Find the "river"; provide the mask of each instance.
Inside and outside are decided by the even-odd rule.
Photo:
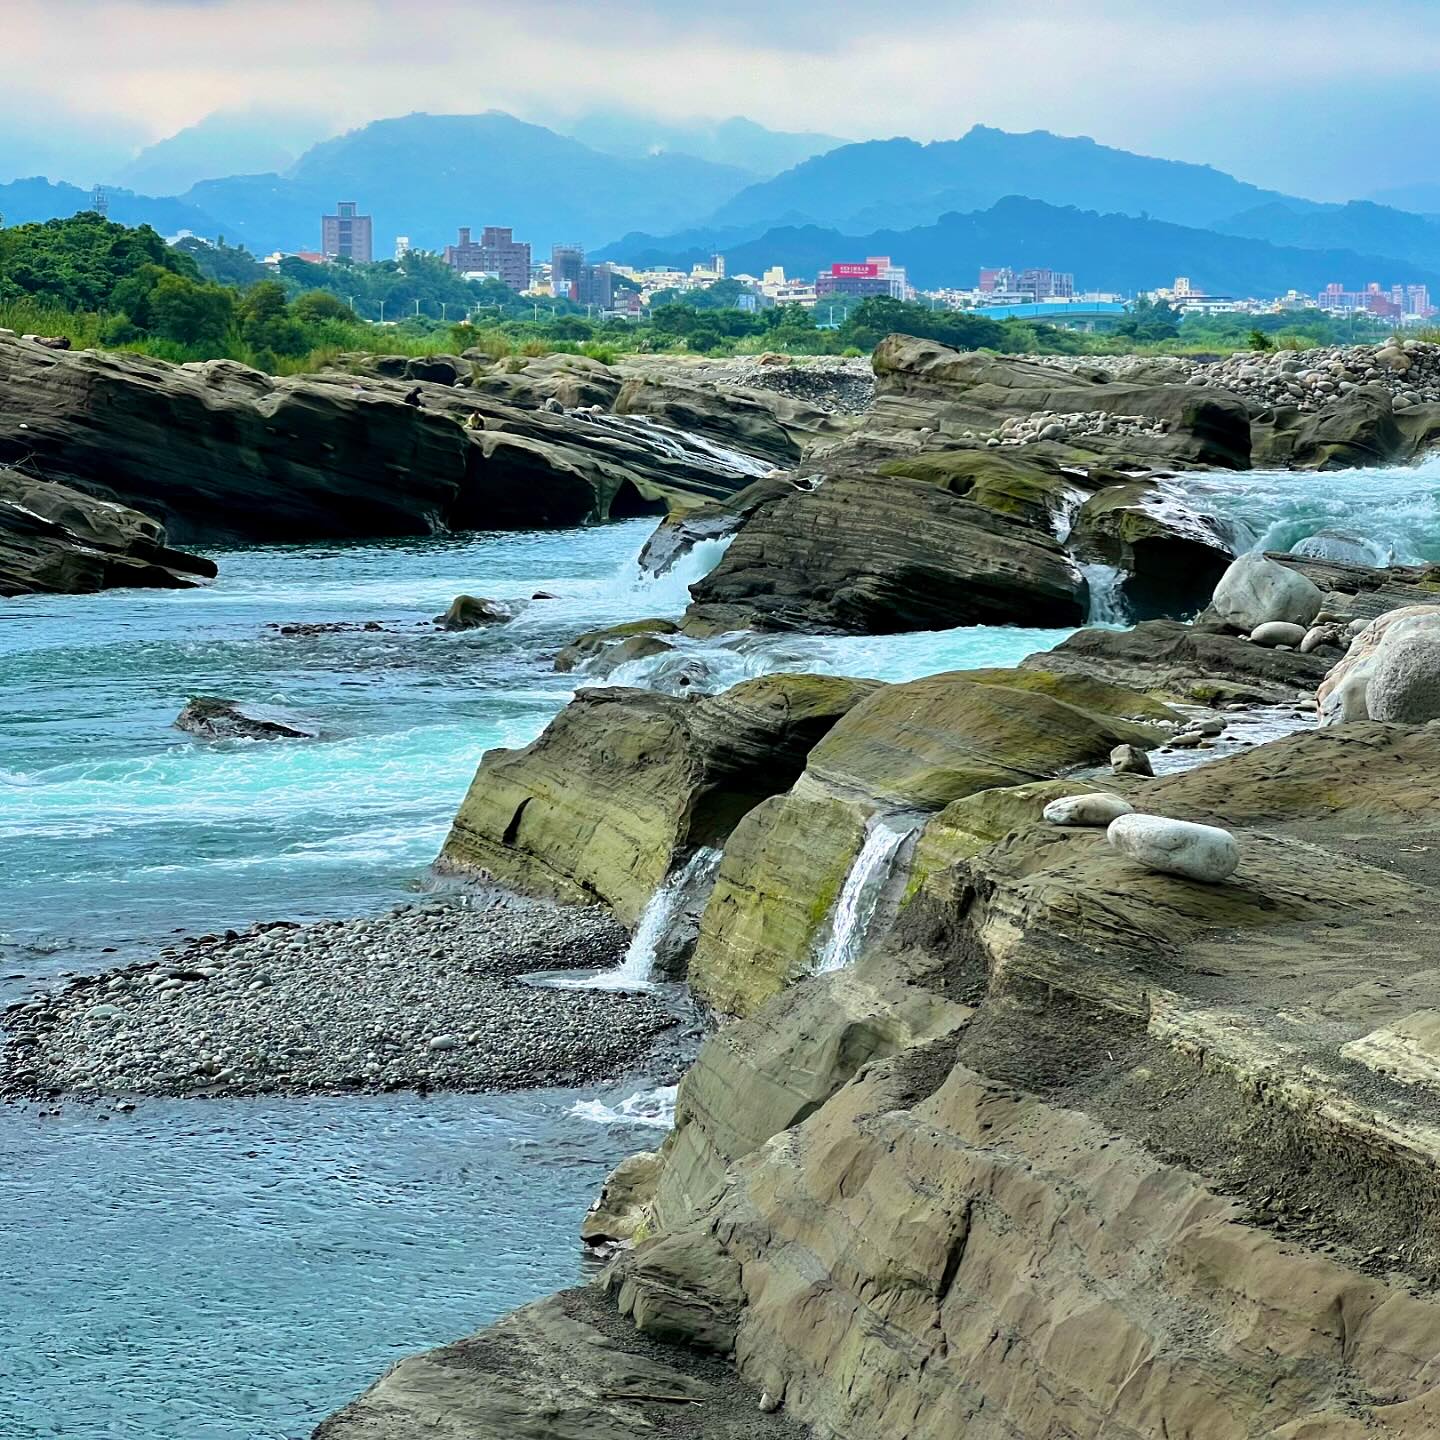
[[[553,671],[553,652],[584,629],[684,608],[687,587],[719,553],[713,542],[661,581],[642,579],[635,561],[649,521],[583,530],[219,552],[220,580],[205,590],[0,601],[0,985],[10,998],[72,972],[151,951],[174,936],[275,918],[304,920],[385,909],[419,888],[483,751],[528,742],[568,698],[576,678]],[[130,1115],[97,1105],[0,1110],[0,1412],[5,1440],[297,1440],[402,1354],[449,1340],[581,1275],[576,1227],[605,1172],[621,1155],[655,1142],[654,1108],[624,1101],[652,1081],[638,1075],[591,1093],[141,1103]],[[1228,518],[1242,546],[1290,545],[1325,528],[1349,531],[1403,559],[1440,559],[1440,463],[1411,470],[1324,476],[1198,476],[1179,482],[1182,496]],[[889,637],[786,637],[698,642],[616,678],[663,685],[675,663],[699,664],[710,687],[774,669],[816,669],[896,680],[963,666],[1012,664],[1067,632],[985,628]],[[320,727],[313,743],[199,742],[171,728],[179,708],[195,692],[282,704]],[[428,623],[462,590],[504,601],[517,617],[503,626],[451,636]],[[272,625],[368,621],[383,629],[284,637]]]
[[[687,586],[719,553],[711,544],[661,581],[642,579],[635,561],[650,521],[580,530],[218,552],[220,579],[208,589],[0,601],[0,988],[12,999],[62,976],[150,952],[175,936],[276,918],[303,920],[386,909],[419,888],[483,751],[530,741],[568,697],[577,678],[553,671],[553,652],[584,629],[684,608]],[[99,1105],[12,1106],[0,1111],[0,1412],[5,1440],[296,1440],[405,1353],[449,1340],[580,1276],[577,1225],[605,1173],[623,1154],[656,1141],[652,1108],[623,1102],[652,1083],[641,1075],[601,1092],[315,1100],[150,1102],[125,1115]],[[999,629],[879,638],[801,638],[708,647],[715,684],[783,666],[899,678],[970,664],[1009,664],[1066,633]],[[196,692],[281,704],[320,727],[314,743],[200,742],[171,728],[181,705]],[[445,635],[428,623],[462,590],[504,601],[517,619],[493,629]],[[384,629],[286,637],[270,626],[374,621]]]

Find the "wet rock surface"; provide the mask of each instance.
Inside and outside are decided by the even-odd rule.
[[[298,926],[280,924],[190,942],[155,960],[80,979],[6,1011],[2,1094],[13,1096],[300,1094],[400,1089],[493,1090],[581,1084],[622,1075],[676,1030],[676,1014],[652,995],[536,988],[519,978],[531,971],[609,967],[624,955],[625,932],[601,912],[439,899],[371,919]]]
[[[191,698],[174,721],[176,728],[206,739],[298,740],[315,738],[319,732],[313,727],[272,707],[250,704],[227,698],[202,696]]]
[[[170,548],[163,524],[131,508],[102,500],[70,486],[38,478],[16,469],[0,468],[0,596],[46,593],[85,593],[117,587],[190,588],[215,577],[216,567],[211,560]]]

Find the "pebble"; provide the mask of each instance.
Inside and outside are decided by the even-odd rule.
[[[1103,828],[1120,816],[1133,812],[1134,807],[1121,797],[1103,791],[1057,798],[1044,805],[1043,817],[1046,822],[1060,827],[1088,827]]]

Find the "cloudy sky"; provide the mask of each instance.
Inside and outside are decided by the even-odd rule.
[[[137,149],[221,111],[247,113],[300,142],[390,114],[502,109],[542,121],[603,106],[640,108],[671,117],[745,115],[776,128],[813,129],[853,138],[907,134],[923,139],[955,137],[977,121],[1010,129],[1046,128],[1154,154],[1214,164],[1255,182],[1324,199],[1342,199],[1405,183],[1439,181],[1440,7],[1435,1],[1211,0],[1205,7],[1112,0],[911,0],[900,6],[833,0],[723,0],[682,6],[675,0],[457,0],[0,0],[7,85],[0,95],[0,180],[41,172],[82,182],[115,178]]]

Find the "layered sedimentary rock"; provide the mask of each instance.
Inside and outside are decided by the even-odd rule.
[[[862,470],[829,477],[811,491],[792,490],[757,508],[743,524],[717,566],[691,589],[694,601],[685,629],[698,634],[742,627],[827,629],[881,633],[985,622],[1059,626],[1083,621],[1087,603],[1086,584],[1052,534],[926,480]]]
[[[66,485],[38,479],[13,469],[0,469],[0,595],[43,593],[85,593],[114,587],[185,588],[204,583],[217,573],[212,561],[170,548],[164,527],[157,521],[126,506],[102,500]]]
[[[1364,722],[1294,737],[1166,779],[1116,778],[1110,787],[1144,811],[1231,829],[1242,859],[1232,879],[1208,886],[1138,868],[1096,832],[1045,824],[1046,800],[1096,789],[1084,775],[961,794],[928,820],[915,849],[901,912],[848,969],[795,982],[713,1036],[680,1086],[676,1126],[646,1168],[648,1235],[613,1265],[604,1291],[639,1343],[663,1339],[678,1370],[726,1355],[766,1412],[837,1440],[1018,1440],[1063,1433],[1079,1440],[1336,1440],[1427,1435],[1440,1426],[1440,1125],[1440,972],[1425,943],[1440,854],[1440,733]],[[594,1354],[596,1314],[563,1297],[545,1311],[546,1349],[525,1341],[531,1312],[400,1369],[319,1432],[328,1440],[400,1440],[425,1425],[472,1440],[531,1433],[585,1405],[639,1433],[658,1418],[637,1398],[597,1397],[575,1355]],[[919,711],[875,737],[877,774],[937,794],[934,746]],[[731,1436],[728,1406],[694,1407],[694,1435]],[[824,885],[815,864],[797,884]]]
[[[794,782],[813,746],[842,715],[876,688],[876,682],[837,677],[773,676],[743,683],[718,696],[689,701],[638,689],[584,689],[535,742],[521,751],[490,751],[484,758],[441,852],[441,865],[570,903],[606,903],[628,924],[633,924],[680,854],[722,842],[749,809]]]
[[[31,342],[0,337],[0,462],[24,460],[29,471],[154,515],[181,544],[426,534],[440,529],[575,524],[594,519],[656,513],[727,496],[750,482],[760,462],[725,457],[662,426],[579,413],[524,409],[454,386],[331,373],[278,380],[227,360],[177,366],[135,355],[52,351]],[[461,425],[479,412],[478,429]],[[418,387],[420,405],[404,403]]]
[[[1055,775],[1080,764],[1100,762],[1117,743],[1158,744],[1159,734],[1124,716],[1163,717],[1166,712],[1141,696],[1088,680],[1071,681],[1042,672],[962,671],[883,688],[857,705],[815,746],[795,786],[755,807],[729,837],[689,972],[692,988],[722,1013],[750,1014],[787,984],[811,972],[847,877],[877,821],[905,830],[962,795]]]
[[[1069,443],[1075,453],[1102,463],[1109,457],[1133,464],[1246,468],[1250,459],[1250,417],[1244,403],[1226,393],[1162,380],[1118,380],[1099,369],[1064,370],[1026,360],[980,352],[958,352],[937,343],[892,335],[877,348],[873,360],[877,381],[875,409],[866,429],[903,435],[922,431],[953,444],[994,428],[1001,420],[1046,411],[1065,413],[1097,411],[1164,423],[1161,433],[1138,436],[1088,435],[1071,441],[1056,441],[1054,453],[1063,455]]]

